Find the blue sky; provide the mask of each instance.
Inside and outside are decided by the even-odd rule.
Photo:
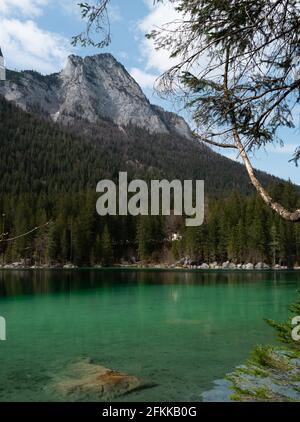
[[[84,29],[80,16],[78,5],[79,0],[0,0],[0,44],[6,59],[7,67],[20,70],[29,69],[37,70],[44,74],[59,71],[64,65],[66,59],[69,54],[88,55],[103,52],[93,48],[73,48],[70,43],[71,37]],[[169,110],[186,115],[171,102],[160,98],[154,93],[153,86],[156,78],[172,64],[166,52],[157,52],[150,41],[145,38],[144,34],[153,28],[173,20],[176,15],[173,9],[167,4],[154,7],[152,0],[111,0],[111,6],[110,10],[112,30],[112,43],[105,51],[109,51],[122,63],[141,86],[151,102],[156,103]],[[296,168],[294,164],[288,162],[296,146],[299,142],[300,130],[282,130],[281,135],[285,143],[283,147],[279,145],[269,147],[263,151],[256,152],[253,161],[256,167],[286,179],[290,178],[294,182],[300,184],[300,168]],[[234,152],[216,150],[235,160]]]

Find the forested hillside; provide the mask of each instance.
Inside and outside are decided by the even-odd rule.
[[[172,180],[176,178],[206,180],[206,194],[223,196],[235,190],[248,195],[253,191],[243,166],[225,158],[199,143],[175,135],[149,134],[146,130],[135,127],[127,127],[126,131],[107,121],[103,121],[95,126],[79,120],[69,128],[60,127],[48,121],[24,112],[11,103],[9,103],[0,96],[0,175],[0,193],[19,192],[43,193],[56,192],[73,192],[88,188],[94,190],[98,181],[104,178],[117,179],[119,171],[128,171],[131,177],[147,179],[156,178]],[[266,186],[279,180],[274,177],[258,172]]]
[[[49,221],[50,225],[12,242],[0,242],[0,254],[3,263],[10,263],[26,259],[26,265],[46,265],[70,262],[80,265],[109,265],[123,261],[174,262],[187,255],[195,263],[219,261],[278,263],[291,266],[300,262],[300,226],[285,222],[273,214],[255,195],[241,166],[192,141],[167,135],[150,135],[146,130],[130,127],[122,130],[107,120],[95,125],[79,122],[68,129],[24,112],[0,97],[0,226],[5,238],[14,237]],[[96,183],[103,178],[117,179],[119,171],[126,171],[132,176],[145,179],[156,178],[204,179],[206,183],[206,223],[200,228],[186,229],[181,219],[156,217],[112,217],[105,219],[96,215],[95,205],[97,197],[95,191]],[[277,186],[272,193],[292,209],[299,203],[297,188],[265,174],[259,174],[265,184]],[[169,236],[173,233],[181,233],[182,239],[172,243]]]

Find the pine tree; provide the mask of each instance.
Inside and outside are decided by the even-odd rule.
[[[103,266],[108,266],[112,264],[113,262],[113,253],[112,242],[109,230],[107,223],[104,228],[104,229],[102,237],[102,246],[101,244],[102,250],[102,262]]]

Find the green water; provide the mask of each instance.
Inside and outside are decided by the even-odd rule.
[[[287,315],[287,305],[293,302],[300,287],[300,272],[225,272],[79,271],[0,272],[0,315],[7,319],[7,342],[0,342],[0,401],[34,401],[57,400],[47,388],[54,375],[62,372],[68,363],[83,357],[90,357],[106,367],[141,377],[156,384],[156,387],[132,393],[123,397],[118,401],[189,401],[200,400],[201,393],[211,388],[213,381],[222,377],[247,358],[249,352],[256,343],[274,343],[273,331],[263,322],[264,318],[284,319]]]

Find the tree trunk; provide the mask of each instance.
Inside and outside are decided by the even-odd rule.
[[[243,161],[252,184],[255,188],[265,203],[269,206],[278,214],[284,219],[288,221],[295,222],[300,222],[300,209],[294,211],[290,211],[286,209],[279,203],[275,202],[256,177],[253,167],[249,158],[240,139],[239,135],[236,129],[237,128],[233,128],[233,134],[236,145],[239,151]]]

